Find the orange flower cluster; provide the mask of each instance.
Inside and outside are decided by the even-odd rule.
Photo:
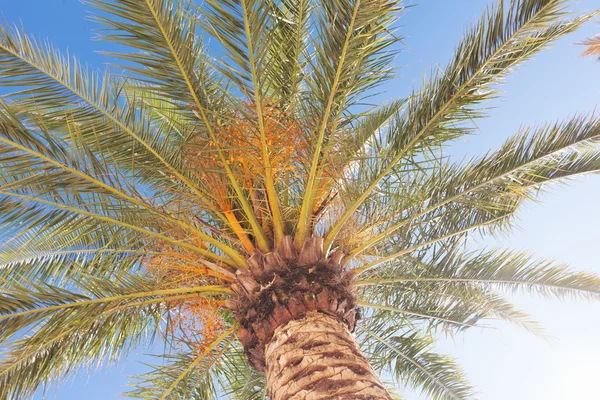
[[[229,166],[248,190],[261,188],[265,171],[263,161],[262,143],[255,106],[249,102],[245,114],[230,116],[231,123],[222,125],[217,132],[218,146],[222,150]],[[262,111],[265,135],[272,175],[276,183],[283,183],[288,174],[296,175],[299,164],[307,155],[308,145],[303,126],[296,120],[286,115],[286,112],[275,107],[265,106]],[[192,165],[211,189],[211,193],[222,211],[229,211],[232,206],[229,196],[228,185],[228,180],[223,171],[215,142],[209,141],[204,144],[196,143],[198,150],[189,151],[187,155],[188,165]]]
[[[298,122],[286,116],[284,112],[272,107],[263,109],[264,130],[273,177],[276,183],[281,183],[285,177],[286,172],[294,174],[297,170],[298,160],[302,158],[308,147],[302,127]],[[238,122],[224,128],[222,132],[223,139],[231,145],[230,157],[237,169],[243,173],[247,182],[258,181],[264,174],[261,137],[257,125],[257,118],[253,111],[249,111],[250,117],[241,117]],[[255,110],[253,104],[248,104],[248,110]]]
[[[177,248],[163,242],[157,242],[154,246],[156,255],[148,259],[145,264],[148,271],[161,282],[162,282],[165,288],[182,287],[190,287],[216,283],[220,281],[230,281],[232,279],[206,267],[196,253]],[[205,244],[199,239],[189,241],[201,248],[206,248]]]
[[[193,347],[193,351],[198,355],[204,352],[208,346],[216,340],[226,329],[226,325],[221,314],[222,310],[222,301],[199,297],[199,298],[191,300],[187,300],[180,303],[176,314],[172,316],[168,329],[175,334],[176,339],[178,338],[180,342],[184,341]],[[177,336],[177,331],[181,332],[181,337]]]
[[[174,302],[176,313],[172,315],[166,332],[174,336],[176,342],[185,342],[193,346],[195,351],[199,354],[221,334],[225,331],[225,323],[221,315],[223,305],[221,300],[199,297],[172,301]],[[155,255],[148,259],[145,265],[148,272],[161,282],[164,288],[193,287],[208,285],[231,279],[205,267],[196,254],[179,249],[175,249],[170,245],[159,241],[155,246]]]

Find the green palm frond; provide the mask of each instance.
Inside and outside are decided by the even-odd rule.
[[[6,398],[21,398],[29,396],[45,381],[58,380],[78,365],[106,359],[115,360],[132,348],[132,345],[147,338],[151,332],[150,328],[158,322],[156,312],[161,309],[155,305],[134,310],[117,311],[104,316],[99,315],[104,307],[88,309],[84,320],[60,322],[69,324],[47,326],[37,331],[36,335],[18,341],[6,352],[2,354],[3,361],[0,365],[0,386],[2,396]]]
[[[129,349],[131,345],[148,336],[150,327],[157,328],[160,307],[156,305],[140,307],[136,310],[131,309],[108,312],[103,304],[86,308],[84,313],[77,313],[61,318],[53,318],[33,335],[15,342],[4,355],[0,368],[0,379],[3,398],[17,398],[31,395],[39,385],[45,381],[58,379],[78,365],[95,360],[100,361],[108,357],[115,361],[120,353]]]
[[[43,283],[27,282],[13,282],[2,290],[4,302],[0,311],[0,325],[2,329],[1,337],[5,340],[25,328],[51,318],[59,319],[97,305],[103,305],[107,307],[127,308],[131,304],[139,305],[139,302],[150,304],[203,296],[230,294],[230,290],[223,286],[217,285],[211,285],[195,287],[184,287],[172,289],[162,289],[152,280],[144,278],[123,274],[117,277],[113,276],[111,282],[91,277],[76,280],[70,279],[71,284],[67,288],[59,286],[54,286]]]
[[[523,252],[497,251],[467,253],[455,251],[439,251],[439,257],[426,256],[422,259],[407,257],[372,270],[358,280],[356,284],[360,289],[361,298],[367,300],[358,303],[381,310],[372,317],[392,323],[396,315],[403,315],[411,321],[425,321],[428,327],[439,325],[447,332],[449,327],[461,330],[474,325],[479,326],[479,320],[500,319],[508,321],[537,335],[546,335],[537,322],[495,293],[496,290],[508,294],[525,292],[547,297],[597,299],[600,294],[600,280],[597,275],[583,272],[573,272],[567,267],[548,260],[537,259]]]
[[[7,86],[31,87],[30,89],[18,91],[10,95],[10,99],[18,100],[21,107],[33,115],[43,115],[44,120],[52,120],[56,123],[76,122],[87,135],[95,135],[105,140],[110,138],[118,143],[140,145],[137,151],[154,160],[157,166],[165,167],[175,173],[174,167],[166,163],[167,154],[161,154],[149,144],[156,140],[151,133],[131,110],[118,104],[114,98],[122,91],[123,83],[107,74],[91,73],[75,59],[64,56],[48,44],[40,44],[20,30],[3,27],[0,33],[0,56],[4,64],[0,74],[0,84]],[[129,150],[126,154],[130,162],[133,153]],[[115,132],[120,135],[109,135],[107,131]],[[29,96],[35,92],[35,99]]]
[[[501,296],[491,293],[486,294],[489,306],[488,317],[511,323],[519,328],[523,329],[540,338],[548,338],[547,332],[540,323],[529,314],[521,310],[515,305],[505,299]],[[480,318],[480,316],[476,316],[475,318]]]
[[[72,215],[77,215],[108,223],[113,225],[125,227],[149,237],[155,238],[163,241],[194,252],[210,259],[234,266],[235,262],[230,259],[214,253],[207,249],[202,248],[184,241],[172,238],[162,233],[158,233],[143,227],[130,223],[82,209],[66,204],[61,201],[52,201],[33,196],[10,192],[6,192],[0,191],[1,195],[30,203],[47,206],[68,212]],[[226,269],[219,268],[219,272],[232,276],[232,273]],[[245,261],[240,261],[243,265]]]
[[[363,349],[368,355],[374,367],[379,370],[391,372],[397,380],[410,387],[419,388],[432,399],[450,399],[454,400],[471,398],[472,390],[456,363],[451,358],[431,352],[432,343],[425,338],[421,337],[416,333],[409,333],[402,335],[396,333],[394,329],[371,326],[359,323],[359,334],[363,340]]]
[[[371,320],[383,325],[385,320],[391,326],[418,326],[428,332],[441,332],[450,334],[474,327],[488,327],[481,324],[489,320],[498,319],[505,320],[538,335],[543,335],[543,331],[537,322],[501,297],[492,292],[491,288],[474,285],[452,285],[445,282],[424,282],[409,284],[397,282],[384,285],[360,285],[359,299],[358,304],[374,311],[367,314]],[[399,320],[404,322],[398,325]]]
[[[200,400],[216,398],[220,395],[226,395],[233,399],[246,400],[261,400],[265,399],[264,377],[251,368],[240,345],[230,337],[219,341],[219,345],[215,347],[214,352],[219,352],[219,358],[207,357],[200,359],[188,348],[190,352],[173,354],[167,354],[158,356],[162,364],[147,365],[152,368],[149,372],[135,376],[135,380],[130,384],[134,389],[124,394],[128,397],[146,399],[158,399],[166,395],[165,399],[181,399]],[[195,365],[194,369],[189,369],[190,365]]]
[[[140,399],[159,399],[166,393],[169,400],[182,399],[197,400],[217,398],[217,389],[212,374],[202,365],[195,364],[195,368],[188,372],[187,368],[195,362],[196,358],[192,353],[183,353],[179,354],[169,354],[157,356],[160,360],[161,364],[151,365],[146,365],[153,369],[149,372],[135,377],[136,380],[130,383],[132,390],[125,393],[125,396]],[[185,377],[178,382],[175,388],[169,390],[172,384],[180,377],[185,374]]]
[[[469,32],[458,46],[453,61],[441,72],[433,76],[420,91],[411,97],[403,113],[398,115],[392,127],[387,132],[387,148],[383,156],[375,157],[375,166],[369,166],[368,171],[375,171],[370,178],[366,177],[358,181],[362,188],[356,191],[361,194],[347,202],[346,210],[326,236],[326,245],[331,245],[336,236],[353,214],[402,160],[410,159],[420,151],[426,150],[431,146],[446,142],[471,131],[460,124],[478,118],[481,113],[475,106],[495,95],[496,91],[490,86],[501,82],[511,69],[545,47],[553,41],[574,30],[594,15],[590,15],[563,22],[558,22],[564,13],[564,2],[555,0],[512,1],[506,13],[502,2],[486,13],[480,22]]]
[[[128,97],[121,96],[127,82],[118,80],[107,74],[91,74],[75,60],[64,57],[49,45],[40,44],[20,31],[2,28],[0,48],[6,67],[0,75],[0,84],[13,85],[17,76],[20,85],[33,87],[31,89],[15,93],[9,97],[19,102],[13,106],[19,115],[40,125],[54,134],[59,134],[61,139],[74,142],[73,147],[87,149],[85,156],[96,160],[113,174],[117,170],[121,181],[130,181],[129,186],[134,187],[139,176],[146,182],[150,181],[157,185],[200,200],[210,197],[199,181],[182,165],[180,145],[169,135],[152,128],[152,113],[150,107],[139,101],[130,93]],[[33,89],[36,94],[35,99],[28,97]],[[208,206],[209,211],[216,211]]]
[[[372,271],[371,276],[358,279],[357,286],[398,285],[395,290],[403,290],[410,287],[418,287],[430,283],[463,287],[475,286],[496,288],[508,292],[525,292],[548,297],[575,297],[591,299],[600,297],[600,280],[596,274],[571,271],[566,265],[559,265],[549,260],[537,259],[527,253],[507,250],[450,255],[432,263],[424,263],[408,258],[389,267],[385,267]]]
[[[271,58],[281,34],[276,30],[281,29],[276,13],[285,11],[279,5],[267,0],[217,1],[211,1],[198,8],[202,16],[205,30],[218,40],[225,50],[228,60],[219,64],[219,70],[232,82],[236,85],[240,92],[258,107],[267,93],[262,93],[263,89],[272,86],[275,64],[270,64]]]
[[[241,346],[237,345],[232,345],[223,353],[221,367],[221,386],[224,394],[235,400],[265,400],[267,398],[267,391],[264,374],[260,374],[250,366]]]
[[[196,102],[196,97],[201,98],[204,104],[217,104],[218,95],[214,96],[215,92],[221,95],[217,81],[212,73],[200,39],[196,34],[198,20],[189,14],[189,2],[177,2],[170,0],[148,0],[140,1],[122,0],[116,1],[90,0],[86,2],[100,11],[92,19],[101,25],[97,32],[100,39],[124,45],[138,52],[112,52],[108,54],[124,61],[122,66],[135,74],[136,80],[150,85],[153,91],[167,97],[169,101],[180,106],[178,111],[193,120],[190,106]]]
[[[146,399],[208,399],[217,397],[219,388],[215,375],[219,373],[222,360],[221,356],[229,347],[232,341],[230,337],[233,332],[233,327],[223,333],[198,354],[191,353],[192,349],[186,349],[191,352],[176,354],[169,354],[161,356],[166,363],[151,366],[152,370],[142,375],[136,376],[137,381],[131,384],[135,389],[125,394],[130,397]]]
[[[393,57],[386,49],[398,40],[390,32],[400,6],[398,1],[378,0],[337,0],[323,3],[322,7],[317,13],[318,40],[314,46],[316,52],[311,74],[307,79],[307,84],[311,89],[310,116],[316,121],[314,141],[311,151],[312,155],[308,173],[296,235],[297,245],[304,240],[311,226],[310,216],[312,212],[318,188],[317,180],[322,176],[324,163],[335,141],[333,135],[337,130],[339,119],[347,106],[347,101],[361,90],[379,84],[389,76],[390,71],[387,67]]]
[[[126,228],[121,225],[103,223],[96,218],[89,218],[73,212],[44,206],[6,196],[0,198],[0,226],[6,239],[0,244],[0,279],[4,280],[37,278],[50,282],[57,282],[68,273],[72,278],[86,273],[107,276],[115,273],[121,268],[128,269],[119,261],[129,257],[139,259],[143,246],[149,243],[148,238],[139,235],[136,231]]]
[[[309,22],[314,6],[310,0],[284,0],[279,3],[272,4],[272,11],[274,15],[273,28],[270,33],[272,37],[267,57],[268,59],[266,81],[263,85],[266,97],[286,108],[293,110],[301,100],[301,94],[307,90],[303,86],[303,78],[308,73],[307,69],[308,59],[307,53],[308,41],[311,26]]]
[[[73,290],[42,284],[31,283],[27,285],[14,283],[6,290],[2,289],[3,304],[0,314],[1,340],[5,342],[14,335],[20,335],[17,339],[9,343],[0,365],[0,386],[4,398],[29,396],[42,382],[59,378],[81,366],[89,365],[93,362],[116,361],[122,352],[126,352],[139,343],[147,343],[161,326],[161,317],[171,302],[204,295],[219,295],[230,291],[222,286],[208,286],[174,289],[156,289],[156,282],[130,275],[120,277],[111,281],[90,277],[84,281],[72,281]]]
[[[481,224],[503,215],[509,216],[515,212],[523,201],[533,198],[543,185],[557,182],[586,173],[596,173],[600,170],[599,155],[597,145],[600,135],[600,121],[596,118],[575,117],[568,122],[523,130],[511,138],[498,150],[478,160],[474,160],[465,166],[455,165],[442,169],[428,177],[417,187],[423,194],[402,193],[401,196],[418,200],[417,204],[400,203],[394,213],[400,217],[376,228],[379,234],[373,235],[350,253],[354,256],[373,245],[393,237],[404,229],[414,230],[421,222],[435,219],[440,215],[448,220],[457,219],[465,228]],[[439,224],[445,229],[453,229],[451,224]],[[475,218],[469,223],[465,213]],[[429,238],[439,236],[427,234]]]
[[[28,246],[16,246],[12,248],[3,247],[0,268],[0,280],[4,282],[17,281],[21,279],[31,279],[35,278],[47,283],[58,284],[66,278],[73,279],[85,275],[104,276],[108,277],[122,273],[130,273],[138,269],[143,256],[152,256],[153,252],[144,251],[137,248],[113,248],[109,247],[93,248],[81,248],[56,245],[60,250],[34,249]]]
[[[385,311],[391,315],[396,314],[406,318],[409,320],[412,318],[419,320],[428,320],[432,326],[434,326],[439,323],[445,326],[443,328],[454,328],[465,329],[469,327],[476,327],[465,318],[464,319],[465,313],[462,311],[457,313],[461,318],[457,318],[455,319],[453,315],[446,316],[449,314],[455,314],[456,309],[449,312],[444,311],[443,315],[437,315],[441,314],[435,310],[431,311],[428,309],[403,309],[379,303],[371,303],[363,301],[358,301],[357,303],[360,307]],[[373,316],[369,316],[369,318],[377,318],[380,316],[374,315]],[[469,317],[472,313],[465,314]],[[446,308],[449,308],[446,303]]]

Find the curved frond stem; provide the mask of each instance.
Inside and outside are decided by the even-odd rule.
[[[347,260],[354,258],[363,251],[384,239],[408,224],[412,221],[448,204],[456,201],[468,194],[478,190],[494,182],[510,176],[514,174],[546,159],[550,159],[555,156],[565,151],[569,148],[573,148],[582,144],[594,141],[600,139],[600,120],[596,124],[597,135],[586,136],[574,142],[569,143],[566,147],[561,147],[551,152],[546,153],[527,162],[516,166],[506,171],[500,171],[501,173],[491,177],[477,184],[467,188],[444,200],[431,205],[421,212],[409,218],[403,220],[389,228],[367,240],[354,250],[347,256]],[[527,188],[533,188],[550,183],[553,179],[543,181],[533,185],[528,185]]]
[[[226,219],[230,225],[234,233],[237,237],[244,248],[248,253],[252,253],[254,246],[250,240],[244,229],[237,218],[234,212],[228,209],[224,209],[223,213]]]
[[[482,327],[482,326],[454,320],[442,317],[435,316],[430,314],[426,314],[398,308],[384,305],[380,304],[377,304],[361,301],[356,301],[358,306],[369,308],[384,310],[395,312],[412,316],[436,320],[448,323],[459,326],[466,327]]]
[[[175,295],[185,293],[189,296],[191,294],[197,295],[198,294],[211,295],[232,294],[232,290],[224,286],[214,285],[206,286],[170,289],[154,290],[123,295],[100,298],[90,300],[78,301],[71,303],[39,308],[5,315],[0,315],[0,321],[8,319],[37,313],[72,308],[80,307],[92,304],[116,302],[130,299],[134,299],[147,297]],[[168,300],[163,298],[160,301]],[[126,307],[129,305],[123,305]]]
[[[160,400],[164,400],[174,389],[179,383],[183,379],[191,372],[193,368],[201,362],[210,352],[235,331],[236,327],[233,326],[224,332],[216,339],[207,346],[204,350],[189,366],[185,371],[183,371],[161,397]],[[221,353],[226,347],[229,343],[219,352]],[[217,356],[215,359],[219,357]]]
[[[497,62],[495,56],[503,53],[509,44],[511,44],[532,26],[537,22],[537,17],[544,14],[547,11],[557,7],[558,1],[548,1],[548,3],[537,10],[534,15],[516,30],[498,46],[495,50],[477,69],[447,100],[419,130],[415,135],[371,183],[357,199],[347,208],[342,216],[331,229],[325,238],[324,247],[329,249],[338,234],[354,213],[364,202],[378,186],[381,181],[391,172],[398,162],[400,162],[439,120],[445,116],[447,110],[459,99],[472,89],[473,83],[480,77],[480,73],[486,69],[493,61]],[[580,24],[587,18],[582,18],[575,24]],[[502,70],[496,72],[500,74]]]
[[[268,249],[268,240],[260,225],[256,219],[248,202],[243,193],[241,188],[220,147],[215,133],[209,120],[205,109],[202,105],[194,86],[192,78],[186,70],[172,42],[163,25],[151,0],[145,0],[146,4],[152,15],[168,46],[185,82],[204,123],[210,135],[217,150],[218,155],[222,165],[231,183],[249,222],[252,227],[253,231],[262,250]],[[242,231],[235,234],[239,234],[246,235]],[[193,111],[197,114],[196,110]]]
[[[426,369],[419,363],[414,359],[403,353],[389,343],[383,338],[367,328],[359,322],[357,322],[357,326],[369,336],[386,347],[426,375],[433,381],[438,385],[444,389],[450,396],[452,398],[456,400],[461,400],[464,398],[453,393],[452,389],[439,380],[436,376]]]
[[[317,178],[318,167],[320,163],[321,151],[325,137],[325,133],[329,125],[329,119],[337,89],[343,69],[350,40],[352,36],[361,1],[357,0],[355,4],[352,16],[345,39],[337,69],[323,117],[320,122],[320,126],[311,163],[311,167],[307,179],[299,218],[295,235],[295,241],[296,247],[300,248],[304,242],[310,230],[311,224],[311,219],[318,185]],[[327,240],[323,249],[329,249]]]
[[[262,104],[262,96],[260,89],[253,42],[250,27],[247,4],[247,0],[241,0],[241,5],[243,13],[244,30],[247,42],[249,62],[251,70],[254,97],[254,101],[256,108],[261,144],[262,159],[264,172],[265,186],[268,202],[271,212],[274,234],[274,246],[277,247],[285,234],[284,229],[284,222],[273,177],[265,128]]]
[[[354,269],[356,276],[357,276],[383,263],[410,253],[418,249],[465,233],[469,231],[483,227],[492,224],[508,217],[506,214],[486,222],[464,228],[460,230],[417,244],[406,249],[378,259],[361,267]]]
[[[165,213],[159,210],[145,202],[133,197],[114,187],[96,179],[89,175],[61,163],[38,152],[21,145],[13,141],[0,137],[0,141],[52,164],[62,169],[80,177],[108,191],[115,196],[119,197],[145,209],[158,216],[176,224],[181,227],[197,235],[203,240],[222,250],[225,253],[240,261],[243,257],[235,249],[217,240],[187,223],[179,219]],[[6,191],[6,186],[2,188]]]
[[[108,217],[96,214],[67,205],[54,202],[26,195],[16,194],[18,193],[5,192],[0,190],[0,195],[18,198],[47,205],[96,219],[108,223],[122,226],[152,237],[157,238],[174,245],[191,250],[203,256],[226,264],[234,268],[236,265],[245,266],[245,259],[239,260],[240,264],[234,259],[218,255],[209,250],[201,248],[183,241],[174,239],[160,233],[155,232],[121,221]],[[233,273],[229,270],[215,265],[211,265],[211,269],[215,269],[215,271],[230,277],[234,277]]]

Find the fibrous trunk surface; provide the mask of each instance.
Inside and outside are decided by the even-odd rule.
[[[227,305],[232,311],[240,327],[239,336],[251,364],[259,371],[265,371],[265,346],[270,343],[276,329],[287,322],[304,318],[312,311],[317,311],[330,316],[339,321],[351,332],[354,328],[357,316],[355,295],[352,288],[353,274],[341,266],[342,253],[334,253],[329,257],[323,254],[323,238],[315,237],[308,239],[299,253],[294,247],[292,238],[288,236],[284,239],[277,250],[264,254],[256,251],[248,260],[250,268],[240,268],[236,273],[236,282],[231,286],[236,295]]]
[[[266,347],[266,378],[271,400],[315,400],[319,399],[338,400],[362,400],[391,399],[391,397],[361,352],[346,324],[329,315],[314,311],[306,314],[305,318],[293,320],[277,328],[271,341]]]
[[[295,249],[293,238],[287,236],[275,251],[268,253],[255,252],[248,260],[249,268],[239,268],[236,273],[236,281],[231,287],[236,295],[227,303],[239,325],[239,337],[250,362],[258,371],[265,371],[271,400],[346,399],[392,399],[361,352],[352,335],[357,318],[356,297],[353,287],[353,272],[345,270],[341,262],[343,254],[336,252],[329,256],[323,252],[323,238],[313,237],[306,241],[300,251]]]

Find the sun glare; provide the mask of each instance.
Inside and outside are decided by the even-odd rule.
[[[557,397],[552,397],[552,399],[561,400],[596,400],[600,399],[600,395],[598,388],[599,379],[598,374],[600,370],[600,361],[573,359],[560,368],[561,374],[557,379],[559,381],[555,384],[558,386]]]

